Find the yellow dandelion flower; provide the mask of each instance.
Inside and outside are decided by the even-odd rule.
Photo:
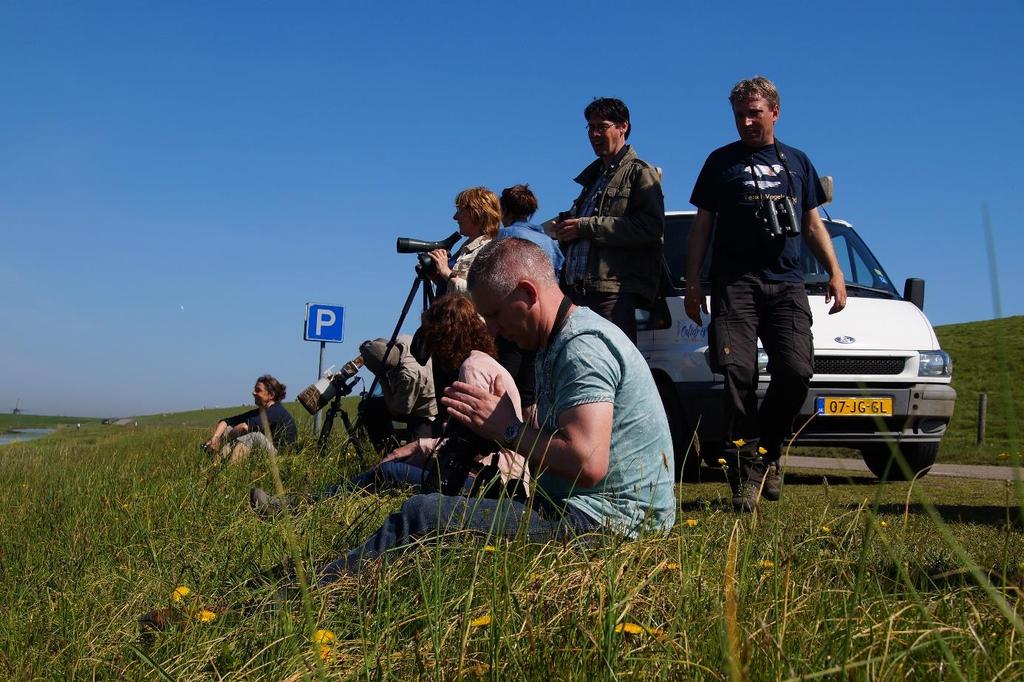
[[[718,464],[724,466],[728,463],[727,462],[725,458],[719,458],[717,461]]]
[[[767,454],[767,450],[763,446],[759,446],[757,451],[759,455],[763,455]]]
[[[492,552],[492,553],[496,551],[496,547],[492,545],[485,545],[482,549],[486,552]]]
[[[204,623],[209,623],[216,619],[217,615],[214,611],[207,609],[203,609],[199,611],[196,617],[197,620]]]
[[[883,520],[879,522],[880,527],[885,528],[889,526],[889,524],[888,522]]]
[[[765,570],[770,569],[774,567],[774,563],[771,560],[765,559],[757,563],[757,566]]]
[[[696,527],[698,524],[698,520],[696,519],[691,518],[686,520],[686,525],[689,527]]]
[[[831,532],[831,528],[828,526],[822,526],[820,530],[823,534],[827,534]]]
[[[174,603],[179,603],[191,594],[191,589],[188,587],[183,585],[175,588],[170,596],[170,600]]]
[[[470,627],[481,627],[489,625],[491,622],[491,614],[486,614],[472,620],[470,623]]]
[[[326,663],[330,663],[333,658],[333,651],[330,646],[322,644],[318,646],[318,653],[322,661]]]
[[[328,646],[336,642],[336,635],[330,629],[318,629],[313,633],[312,642],[316,644]]]
[[[623,633],[636,635],[644,633],[644,628],[636,623],[628,622],[617,624],[614,628],[614,633]]]
[[[676,570],[680,568],[680,564],[676,562],[670,562],[666,564],[665,568],[668,570]]]
[[[740,438],[733,441],[734,445],[739,448],[744,446],[746,445],[746,441],[744,439]]]

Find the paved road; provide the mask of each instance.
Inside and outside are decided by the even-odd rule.
[[[1014,480],[1014,467],[988,466],[982,465],[944,464],[935,464],[927,475],[988,480]],[[835,470],[870,474],[870,471],[861,459],[845,458],[829,458],[798,456],[791,455],[784,463],[787,469],[814,469]],[[1017,466],[1018,475],[1024,480],[1024,470]]]

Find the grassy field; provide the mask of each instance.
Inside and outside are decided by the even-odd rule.
[[[259,458],[228,469],[213,463],[196,448],[210,422],[192,427],[100,427],[63,430],[41,441],[5,446],[0,459],[0,677],[11,679],[116,677],[124,679],[477,678],[496,679],[778,679],[816,677],[866,679],[1010,679],[1024,676],[1021,587],[1024,580],[1024,532],[1019,495],[1004,483],[926,478],[911,486],[809,473],[788,476],[782,502],[764,504],[761,515],[740,518],[726,510],[726,484],[714,481],[679,488],[680,518],[671,535],[590,547],[457,538],[429,544],[357,579],[312,592],[304,609],[293,555],[307,574],[363,539],[402,497],[347,495],[299,509],[295,517],[263,522],[247,509],[249,487],[273,488],[265,459]],[[281,460],[283,482],[291,492],[315,489],[360,466],[337,453],[320,459],[306,450]],[[174,607],[182,622],[152,637],[141,636],[138,618],[152,609],[169,607],[176,586],[187,586],[191,593]],[[311,632],[330,629],[337,641],[315,645]]]

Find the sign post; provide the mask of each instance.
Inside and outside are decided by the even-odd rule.
[[[343,343],[344,319],[344,307],[321,304],[307,303],[304,324],[304,341],[319,341],[319,363],[317,375],[317,380],[321,379],[324,369],[324,358],[326,343]],[[319,434],[322,424],[322,415],[318,411],[314,418],[314,430]]]

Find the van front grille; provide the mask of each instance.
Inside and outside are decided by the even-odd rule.
[[[814,374],[826,374],[837,375],[846,374],[869,375],[900,375],[904,370],[906,358],[898,357],[841,356],[816,356],[814,360]]]

